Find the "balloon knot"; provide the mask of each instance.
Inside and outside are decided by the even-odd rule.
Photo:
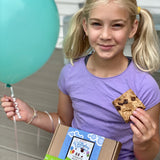
[[[10,84],[6,84],[6,87],[10,88],[12,86]]]

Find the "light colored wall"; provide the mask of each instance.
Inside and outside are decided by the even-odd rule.
[[[60,22],[60,31],[58,41],[56,47],[57,48],[62,48],[62,44],[64,35],[63,34],[63,27],[64,23],[63,20],[65,16],[74,14],[77,10],[78,11],[81,6],[85,0],[55,0],[55,2],[57,6],[59,12]]]
[[[154,14],[160,14],[160,0],[137,0],[138,5],[143,8],[143,7],[147,9],[149,9],[149,11],[150,11]]]

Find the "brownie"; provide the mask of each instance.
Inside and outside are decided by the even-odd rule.
[[[132,115],[133,111],[137,109],[138,108],[146,109],[145,108],[145,107],[143,103],[141,101],[135,94],[132,89],[130,89],[124,93],[119,97],[112,102],[115,107],[122,117],[126,123],[130,121],[130,116]]]

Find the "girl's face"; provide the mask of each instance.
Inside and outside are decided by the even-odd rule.
[[[137,19],[132,26],[131,24],[128,11],[126,9],[119,6],[113,2],[110,2],[110,3],[106,5],[104,4],[98,5],[95,9],[91,10],[88,20],[84,20],[83,23],[84,30],[86,34],[88,37],[90,45],[95,49],[95,51],[99,57],[107,59],[113,58],[115,56],[119,54],[123,55],[123,51],[127,40],[128,38],[132,38],[136,32],[138,24],[138,23]]]

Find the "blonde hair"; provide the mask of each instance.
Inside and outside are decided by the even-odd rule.
[[[87,37],[83,29],[83,23],[84,17],[87,21],[91,10],[95,8],[98,4],[103,3],[107,4],[112,1],[127,9],[129,13],[131,22],[133,25],[133,23],[137,17],[138,14],[139,16],[139,24],[138,29],[134,37],[134,40],[132,46],[132,54],[133,60],[135,64],[140,70],[151,73],[158,70],[160,65],[160,50],[158,41],[158,37],[156,32],[151,14],[147,10],[143,9],[139,10],[137,4],[136,0],[86,0],[86,1],[83,7],[72,17],[68,32],[65,38],[63,47],[66,58],[73,60],[75,60],[87,54],[88,54],[87,51],[90,47],[90,45]]]
[[[132,56],[135,64],[139,69],[143,71],[152,73],[158,70],[160,66],[160,54],[159,41],[152,17],[150,13],[145,9],[141,9],[140,13],[139,14],[139,19],[140,17],[138,29],[134,37],[134,41],[132,45]]]
[[[84,52],[88,49],[90,45],[89,44],[88,38],[85,36],[85,32],[84,32],[82,24],[83,22],[83,8],[82,8],[73,16],[70,23],[68,32],[64,40],[63,49],[64,47],[64,52],[66,56],[66,58],[75,60],[76,59],[82,56]]]

